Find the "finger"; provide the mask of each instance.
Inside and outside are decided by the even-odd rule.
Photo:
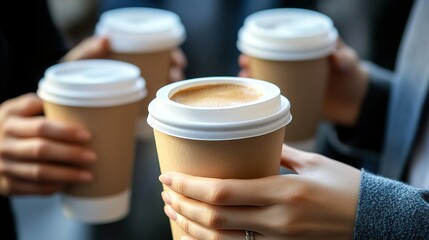
[[[91,37],[84,40],[79,44],[67,53],[61,60],[62,61],[73,61],[81,59],[83,59],[102,58],[106,56],[108,51],[109,51],[109,46],[108,39],[105,37]]]
[[[358,58],[357,53],[351,48],[344,44],[342,44],[331,56],[330,61],[332,62],[334,69],[341,71],[346,71],[348,70],[355,65]]]
[[[91,181],[94,178],[89,170],[87,170],[69,166],[55,165],[45,163],[39,164],[28,162],[21,162],[9,160],[3,160],[0,165],[0,174],[4,176],[8,176],[13,178],[18,179],[24,180],[28,182],[41,183],[83,183]]]
[[[282,176],[275,176],[263,178],[242,180],[238,179],[221,179],[198,177],[188,175],[180,173],[169,172],[164,174],[159,177],[160,181],[174,191],[180,194],[197,200],[216,205],[237,205],[260,206],[265,206],[270,204],[275,201],[279,186],[274,183],[273,178]],[[253,194],[257,192],[260,194]]]
[[[30,161],[43,161],[64,163],[77,164],[85,164],[94,162],[97,158],[95,152],[82,146],[68,144],[61,142],[32,138],[19,140],[19,144],[17,140],[10,140],[5,142],[0,149],[1,154],[10,158],[12,157],[16,159],[24,159]]]
[[[170,77],[170,81],[173,82],[175,82],[183,80],[185,77],[183,71],[183,69],[181,68],[175,67],[171,67],[170,70],[170,74],[169,72]]]
[[[239,77],[243,77],[247,78],[251,77],[250,75],[250,71],[247,70],[247,69],[243,69],[239,71],[238,75]]]
[[[171,55],[172,63],[173,65],[178,67],[182,69],[186,68],[188,63],[186,57],[184,53],[180,48],[177,48],[172,51],[171,50]]]
[[[258,229],[263,229],[263,225],[258,222],[259,216],[263,215],[261,212],[262,207],[232,206],[222,206],[210,205],[203,202],[188,198],[171,191],[164,191],[162,194],[162,198],[165,203],[172,207],[175,212],[196,223],[207,228],[212,229],[235,230],[243,228],[254,231]]]
[[[305,152],[299,150],[291,147],[285,144],[284,143],[282,147],[281,160],[281,165],[297,173],[299,172],[299,170],[303,168],[303,163],[301,159],[305,158]]]
[[[33,183],[24,181],[17,179],[12,178],[0,177],[0,194],[5,196],[14,195],[49,195],[61,191],[66,187],[62,184],[48,183]]]
[[[313,161],[315,161],[318,155],[313,153],[305,152],[289,146],[285,144],[283,144],[281,159],[281,165],[299,174],[303,174],[306,171],[310,171],[311,169],[309,167]]]
[[[169,205],[165,205],[164,210],[165,214],[179,226],[182,230],[184,232],[189,235],[193,238],[198,239],[212,239],[235,240],[242,240],[244,235],[244,231],[229,231],[219,230],[217,231],[206,228],[194,222],[193,222],[174,211]]]
[[[249,67],[250,59],[247,55],[243,54],[240,54],[239,59],[239,65],[241,68],[245,68],[245,69]]]
[[[55,121],[51,121],[43,117],[21,118],[23,117],[11,117],[5,121],[4,126],[4,131],[7,135],[19,138],[24,138],[39,137],[53,139],[61,141],[81,143],[87,142],[91,137],[90,133],[80,127]]]
[[[40,114],[43,112],[43,102],[33,93],[28,93],[12,99],[8,100],[1,104],[0,113],[0,118],[4,118],[4,117],[9,115],[28,116],[32,116]]]

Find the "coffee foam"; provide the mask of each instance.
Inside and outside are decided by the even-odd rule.
[[[318,12],[304,9],[290,8],[281,8],[260,11],[250,15],[246,19],[243,26],[239,31],[237,45],[238,49],[243,53],[256,57],[269,60],[303,60],[314,59],[326,56],[334,51],[338,33],[331,19],[327,16]]]
[[[211,84],[208,85],[193,87],[182,90],[174,94],[170,99],[176,102],[190,106],[201,107],[224,107],[238,105],[248,103],[256,100],[260,98],[264,94],[257,90],[259,89],[236,84]]]
[[[247,78],[231,77],[208,77],[206,78],[201,78],[186,80],[170,84],[162,88],[157,92],[157,96],[149,105],[149,115],[147,120],[150,126],[155,129],[166,134],[182,138],[201,140],[228,140],[245,138],[262,135],[276,130],[283,127],[291,121],[290,104],[288,100],[280,94],[280,89],[273,84],[265,81]],[[211,84],[236,84],[256,89],[262,94],[257,100],[236,105],[213,108],[214,107],[204,107],[190,106],[178,103],[171,100],[171,96],[182,90]]]

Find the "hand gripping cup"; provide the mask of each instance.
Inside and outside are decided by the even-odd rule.
[[[157,96],[149,105],[148,124],[153,127],[161,174],[171,170],[198,176],[221,178],[249,179],[279,174],[281,152],[285,126],[291,121],[290,106],[289,101],[280,94],[280,89],[272,83],[248,78],[228,77],[208,77],[181,81],[165,86],[158,91]],[[170,222],[174,239],[178,239],[183,234],[174,222]]]
[[[171,64],[171,51],[179,46],[185,39],[185,29],[179,17],[175,13],[161,9],[137,7],[131,7],[116,9],[104,12],[100,17],[99,21],[96,26],[96,35],[106,36],[109,40],[111,50],[109,56],[110,59],[128,62],[140,67],[142,77],[146,80],[148,95],[143,101],[142,106],[142,116],[139,123],[139,136],[146,138],[151,138],[152,131],[147,125],[147,107],[149,103],[155,96],[158,89],[169,83],[169,71]]]
[[[69,187],[62,195],[63,210],[66,216],[87,223],[107,223],[121,219],[129,213],[129,207],[132,171],[137,122],[142,99],[146,96],[145,82],[140,76],[140,70],[132,64],[111,60],[81,60],[76,62],[60,63],[47,69],[44,78],[40,81],[37,93],[40,98],[44,100],[44,109],[46,118],[82,126],[91,132],[92,138],[88,145],[95,150],[98,156],[98,161],[89,167],[94,175],[94,181],[87,184],[77,184]]]
[[[280,8],[261,11],[248,16],[239,32],[237,45],[239,50],[250,57],[249,71],[252,78],[269,81],[279,86],[282,92],[291,102],[294,120],[286,130],[285,137],[286,142],[301,142],[309,140],[315,135],[321,115],[322,104],[324,100],[327,78],[329,73],[328,56],[334,51],[338,34],[330,18],[320,13],[311,10],[288,8]]]

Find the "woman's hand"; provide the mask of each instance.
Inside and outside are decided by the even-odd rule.
[[[74,61],[84,59],[109,58],[110,45],[108,40],[106,37],[94,36],[83,40],[77,45],[68,52],[62,59],[62,61]],[[187,59],[181,48],[176,48],[171,51],[171,63],[169,75],[170,75],[170,81],[174,82],[182,80],[185,78],[184,74],[184,70],[187,65]]]
[[[335,123],[352,126],[355,122],[359,114],[361,105],[366,93],[368,84],[368,71],[361,62],[356,52],[351,48],[345,44],[342,40],[338,40],[336,50],[329,57],[330,69],[327,86],[323,111],[324,118]],[[241,53],[239,59],[240,71],[238,75],[242,77],[252,77],[249,68],[249,57]]]
[[[107,58],[110,50],[108,39],[105,37],[93,36],[87,38],[83,40],[69,51],[69,52],[60,60],[64,62],[73,61],[84,59]]]
[[[96,160],[96,154],[91,150],[83,146],[91,137],[88,131],[69,125],[58,122],[50,121],[43,117],[39,116],[43,111],[42,102],[35,94],[28,94],[9,100],[0,105],[0,195],[49,194],[63,190],[66,185],[73,183],[84,183],[92,180],[92,174],[83,168]]]
[[[366,93],[368,84],[368,71],[361,62],[356,52],[339,39],[336,50],[330,57],[330,73],[327,88],[323,112],[325,118],[333,122],[350,126],[354,124],[358,117],[362,103]]]
[[[165,212],[167,216],[178,224],[190,239],[232,239],[243,240],[245,235],[244,230],[253,231],[256,240],[295,239],[352,239],[360,184],[360,171],[342,163],[327,158],[317,154],[303,152],[289,147],[285,145],[282,154],[282,165],[297,173],[248,180],[203,178],[172,172],[161,175],[159,180],[170,189],[163,192],[162,196],[165,203]]]
[[[170,77],[170,81],[172,82],[176,82],[185,79],[185,76],[184,71],[187,66],[187,61],[186,57],[184,53],[181,48],[177,48],[173,50],[172,49],[171,56]]]

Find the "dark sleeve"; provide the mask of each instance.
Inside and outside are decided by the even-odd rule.
[[[361,109],[356,125],[352,127],[337,125],[335,127],[340,141],[346,144],[357,148],[366,149],[378,152],[381,150],[385,129],[386,123],[387,106],[389,98],[390,86],[390,81],[377,80],[373,79],[382,76],[374,72],[381,69],[373,69],[376,67],[372,65],[370,72],[370,77],[369,86],[364,100]]]
[[[361,186],[355,226],[355,239],[429,239],[429,191],[411,187],[400,182],[373,175],[362,170]]]
[[[0,232],[0,239],[5,240],[13,240],[17,239],[15,224],[11,208],[11,206],[9,198],[4,197],[0,195],[0,222],[2,226]]]
[[[21,1],[5,1],[0,10],[0,75],[1,79],[0,86],[0,102],[5,100],[29,92],[36,91],[38,82],[43,75],[46,68],[56,63],[65,53],[67,49],[60,33],[54,24],[50,14],[46,0],[32,0],[25,3],[24,8]]]

